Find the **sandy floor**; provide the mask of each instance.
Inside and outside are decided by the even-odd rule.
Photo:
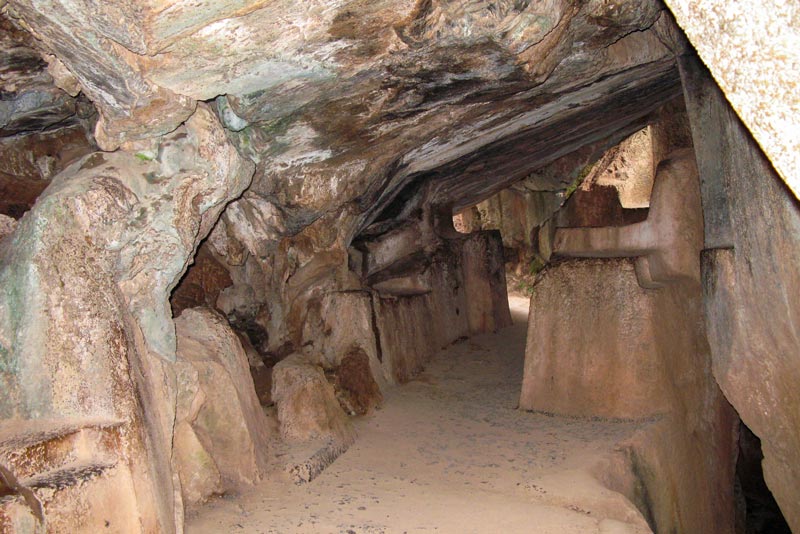
[[[406,533],[427,532],[454,533],[650,533],[639,513],[623,496],[605,489],[592,478],[589,472],[620,442],[630,437],[637,427],[631,423],[610,423],[557,418],[515,410],[521,381],[525,339],[526,299],[511,297],[515,325],[495,335],[476,337],[442,350],[418,379],[386,392],[384,409],[356,423],[359,437],[355,445],[311,483],[297,486],[281,473],[275,473],[247,494],[217,498],[187,520],[186,530],[189,534],[242,532],[253,533]]]

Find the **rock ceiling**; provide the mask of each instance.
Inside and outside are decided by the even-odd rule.
[[[583,146],[593,144],[597,153],[643,125],[652,110],[681,93],[674,53],[683,46],[668,11],[658,1],[417,1],[314,1],[163,1],[13,0],[4,9],[14,25],[30,30],[36,39],[8,47],[4,53],[17,55],[4,75],[9,133],[72,120],[79,102],[51,85],[88,98],[99,111],[94,137],[102,149],[124,148],[147,153],[149,139],[171,131],[193,113],[198,101],[213,101],[239,150],[258,164],[250,195],[280,207],[287,233],[297,232],[326,213],[348,211],[346,241],[366,227],[397,198],[407,198],[424,183],[434,183],[425,193],[430,201],[462,207],[479,201],[540,167]],[[23,34],[5,22],[7,41]],[[39,103],[34,110],[25,106],[33,98]],[[46,66],[32,50],[43,52]]]

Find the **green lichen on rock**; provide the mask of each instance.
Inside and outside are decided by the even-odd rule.
[[[565,201],[570,198],[573,193],[578,189],[584,180],[591,172],[594,167],[593,163],[584,166],[580,171],[573,182],[565,189],[564,194],[564,199]]]

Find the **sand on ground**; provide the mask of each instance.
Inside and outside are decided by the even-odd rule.
[[[451,345],[438,353],[420,376],[407,384],[387,390],[383,409],[356,421],[357,442],[312,482],[296,486],[284,472],[275,471],[246,493],[218,497],[186,517],[187,534],[216,533],[341,533],[345,534],[388,533],[426,533],[645,534],[651,532],[642,516],[626,498],[602,486],[591,475],[603,459],[641,427],[641,423],[580,420],[519,411],[517,405],[522,376],[528,300],[513,296],[509,299],[515,324],[495,334],[479,336]]]

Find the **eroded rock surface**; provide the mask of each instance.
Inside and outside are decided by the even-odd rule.
[[[734,506],[733,495],[736,415],[710,376],[711,356],[702,321],[702,295],[699,284],[682,281],[657,290],[640,288],[630,260],[571,260],[548,268],[534,286],[530,319],[521,408],[575,416],[649,420],[654,423],[623,447],[612,465],[599,471],[608,485],[630,498],[645,515],[654,531],[703,532],[733,532]],[[559,303],[545,305],[556,295]],[[672,513],[675,508],[682,510],[679,517]]]
[[[17,221],[14,219],[8,216],[0,214],[0,240],[13,232],[17,225]]]
[[[638,286],[632,260],[574,260],[556,264],[542,272],[533,287],[524,377],[519,408],[568,415],[631,419],[662,415],[669,409],[667,362],[662,361],[655,330],[660,319],[655,312],[656,294]]]
[[[197,504],[213,494],[237,489],[257,482],[265,469],[268,456],[268,430],[266,418],[255,392],[247,357],[239,339],[222,316],[207,308],[191,308],[184,311],[175,321],[178,339],[177,386],[177,405],[174,448],[186,504]]]
[[[311,363],[304,355],[295,354],[285,359],[275,366],[273,373],[273,384],[272,397],[276,403],[282,436],[288,440],[301,442],[319,439],[351,442],[354,436],[350,423],[336,398],[333,386],[328,382],[322,369]]]
[[[208,109],[203,106],[183,128],[172,136],[161,140],[158,156],[151,159],[129,152],[95,153],[81,159],[59,174],[10,237],[2,241],[0,313],[0,381],[4,392],[0,405],[1,417],[29,421],[94,418],[124,421],[115,453],[120,464],[130,470],[130,482],[124,489],[143,530],[170,532],[181,528],[182,508],[170,465],[171,431],[174,414],[174,372],[169,363],[175,359],[174,329],[167,299],[201,238],[207,234],[228,200],[239,194],[249,182],[253,167],[240,158]],[[57,519],[68,507],[44,511]]]

